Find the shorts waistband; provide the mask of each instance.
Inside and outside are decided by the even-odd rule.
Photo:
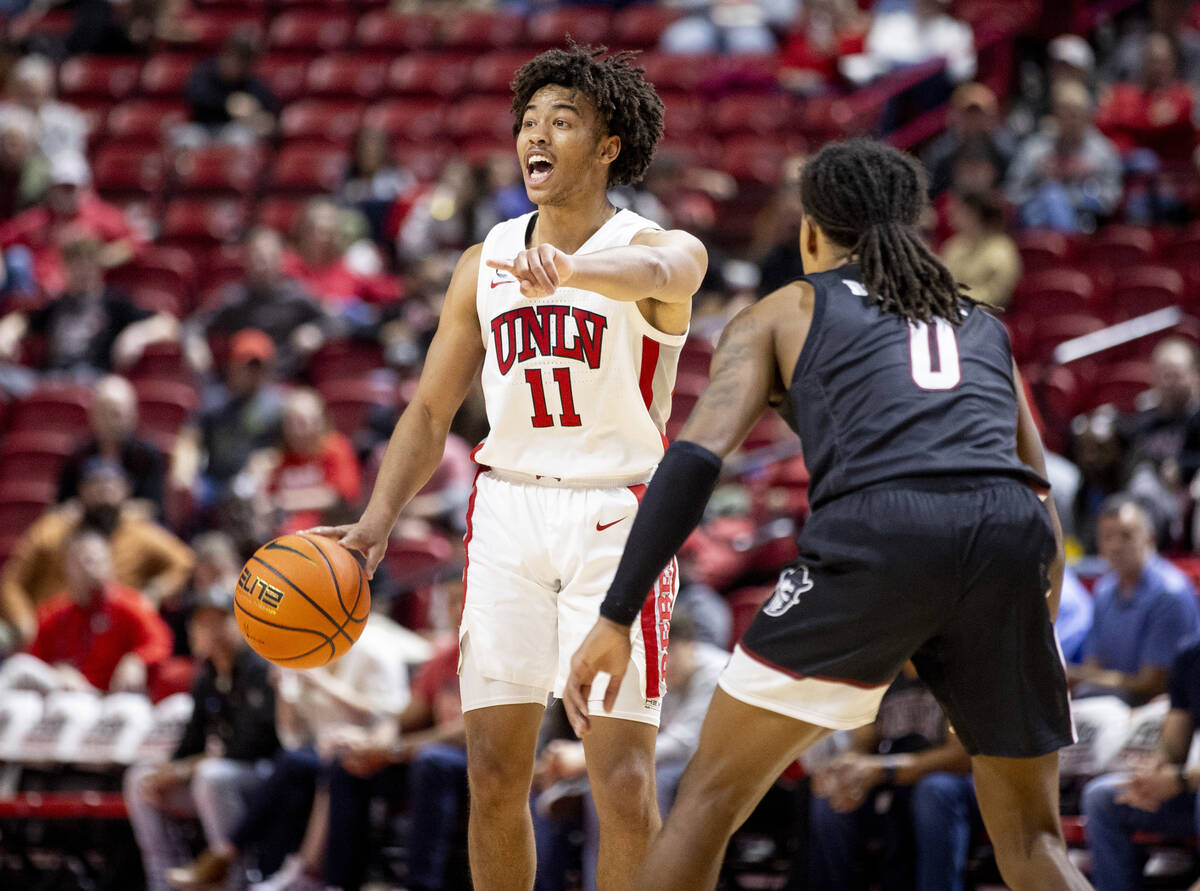
[[[845,497],[889,490],[896,490],[947,493],[973,491],[999,486],[1018,485],[1040,494],[1040,488],[1031,476],[1022,475],[1018,472],[1011,473],[999,472],[986,474],[974,473],[896,477],[872,483],[841,493],[812,505],[812,509],[837,502]]]
[[[494,478],[511,483],[570,489],[597,489],[626,488],[631,486],[649,483],[649,474],[644,473],[622,477],[594,478],[562,478],[553,476],[528,474],[495,468],[488,468],[484,472]]]

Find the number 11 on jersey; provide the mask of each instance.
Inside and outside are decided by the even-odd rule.
[[[530,387],[534,413],[531,418],[532,425],[536,428],[543,428],[553,426],[555,421],[548,411],[543,383],[543,370],[538,367],[525,370],[524,376]],[[570,370],[567,366],[551,369],[551,374],[558,388],[561,410],[559,425],[565,427],[581,427],[581,419],[575,411],[571,385]]]

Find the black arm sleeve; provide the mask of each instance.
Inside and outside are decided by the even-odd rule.
[[[622,625],[629,625],[635,620],[658,576],[700,521],[718,478],[723,461],[714,453],[692,442],[678,441],[670,446],[653,477],[637,514],[618,568],[600,611],[601,616]]]

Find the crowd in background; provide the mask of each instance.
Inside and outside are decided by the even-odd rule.
[[[65,33],[38,30],[55,5],[44,0],[0,0],[8,34],[0,50],[0,407],[8,414],[57,385],[90,392],[86,428],[62,448],[50,505],[22,529],[7,529],[0,593],[0,760],[24,761],[13,728],[55,727],[83,746],[96,722],[142,727],[145,745],[125,758],[124,796],[150,888],[244,885],[248,873],[264,888],[357,888],[389,838],[402,837],[406,888],[459,888],[465,773],[454,629],[472,447],[487,431],[480,392],[467,397],[436,475],[405,511],[372,589],[374,612],[363,639],[337,664],[305,673],[270,669],[243,647],[232,617],[232,588],[243,557],[273,534],[356,519],[374,480],[387,436],[419,373],[456,256],[500,221],[531,210],[513,153],[445,157],[436,170],[406,161],[385,129],[361,126],[334,191],[308,197],[285,226],[261,220],[239,233],[230,268],[201,268],[201,297],[189,311],[134,297],[128,276],[159,231],[94,189],[87,114],[56,96],[57,67],[78,54],[148,55],[160,41],[188,41],[186,3],[80,0]],[[1001,314],[1021,311],[1022,231],[1083,240],[1114,221],[1172,232],[1191,223],[1200,80],[1200,19],[1184,0],[1150,0],[1099,31],[1028,41],[1016,92],[1003,97],[983,83],[972,28],[941,0],[679,1],[656,47],[664,55],[728,54],[771,59],[769,91],[799,98],[840,96],[933,59],[945,65],[881,114],[883,131],[944,106],[947,125],[916,148],[931,177],[927,236],[968,293]],[[1083,726],[1093,728],[1067,770],[1101,887],[1135,888],[1143,867],[1134,831],[1196,836],[1195,795],[1178,775],[1200,708],[1196,563],[1200,457],[1200,340],[1183,328],[1139,353],[1153,368],[1136,408],[1105,406],[1065,418],[1046,402],[1044,367],[1025,369],[1045,421],[1055,495],[1079,573],[1069,569],[1058,628]],[[873,726],[839,737],[809,760],[811,845],[793,868],[795,887],[841,888],[884,875],[898,888],[961,888],[981,830],[966,754],[923,684],[906,675],[895,681]],[[668,808],[725,655],[795,548],[790,540],[807,512],[807,473],[780,420],[759,424],[681,557],[683,575],[657,756],[661,807]],[[668,143],[641,185],[612,190],[612,202],[704,238],[712,260],[696,306],[671,424],[677,430],[703,384],[715,337],[737,309],[800,275],[798,177],[804,153],[784,158],[768,194]],[[279,139],[283,102],[256,72],[260,45],[236,33],[186,78],[186,117],[165,127],[164,150],[181,158],[207,146],[271,146]],[[578,742],[548,720],[532,793],[542,888],[594,887],[595,822]],[[400,3],[396,13],[533,12],[553,3]],[[760,195],[746,239],[730,241],[722,215],[742,195]],[[1146,708],[1165,729],[1159,746],[1133,732]],[[1132,779],[1105,771],[1131,753],[1146,756]],[[22,430],[7,426],[0,462],[19,454]],[[145,423],[160,400],[179,408],[172,424]],[[379,835],[378,800],[405,816]],[[198,818],[203,837],[188,849],[176,828]],[[155,367],[185,396],[163,397]]]

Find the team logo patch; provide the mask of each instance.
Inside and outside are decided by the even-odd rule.
[[[762,610],[771,617],[780,617],[799,602],[801,595],[812,589],[814,584],[805,565],[800,567],[786,569],[781,575],[775,591]]]

